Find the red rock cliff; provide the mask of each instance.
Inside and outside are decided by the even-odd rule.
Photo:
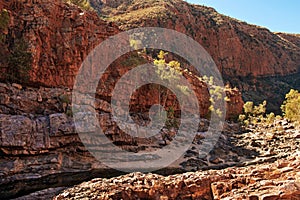
[[[99,11],[102,15],[106,15],[112,17],[110,19],[118,24],[121,29],[125,30],[135,27],[148,26],[163,27],[176,30],[190,36],[203,45],[210,54],[223,74],[231,77],[252,75],[254,76],[283,75],[292,74],[298,72],[300,68],[300,56],[299,37],[294,36],[287,34],[276,34],[271,32],[265,28],[245,23],[218,13],[212,8],[198,5],[192,5],[180,0],[143,1],[133,0],[131,1],[125,1],[117,8],[110,7],[111,5],[107,4]]]
[[[58,0],[53,1],[41,0],[25,0],[21,1],[1,1],[0,8],[3,7],[9,11],[11,16],[11,22],[9,26],[9,33],[12,38],[17,37],[24,37],[29,43],[29,47],[33,56],[33,70],[31,74],[30,81],[36,83],[48,86],[64,86],[71,87],[78,69],[86,55],[98,44],[110,36],[119,32],[118,28],[111,23],[101,20],[95,12],[84,11],[76,6],[70,5]]]
[[[33,69],[30,76],[30,82],[36,85],[42,85],[50,87],[64,86],[72,89],[75,77],[82,62],[89,52],[98,44],[107,38],[119,32],[119,29],[111,22],[104,21],[99,18],[95,12],[86,11],[81,9],[76,6],[67,4],[59,0],[54,1],[40,0],[31,1],[27,0],[23,0],[23,2],[17,1],[3,1],[0,5],[9,11],[10,15],[9,33],[8,34],[13,42],[14,38],[23,37],[28,41],[30,50],[33,56]],[[238,91],[229,94],[233,101],[234,109],[229,105],[230,110],[228,116],[232,115],[236,115],[241,112],[243,103],[241,95]],[[122,68],[126,67],[119,63],[111,70],[113,81],[107,83],[113,86],[113,82],[119,79],[122,74],[112,73],[119,71],[115,69],[125,72]],[[207,92],[200,97],[204,105],[201,114],[206,115],[208,111],[209,103],[209,97]],[[150,105],[153,99],[150,98],[142,105]],[[110,97],[109,93],[98,94],[105,98]],[[203,91],[208,89],[203,87]],[[195,83],[196,86],[200,84]]]

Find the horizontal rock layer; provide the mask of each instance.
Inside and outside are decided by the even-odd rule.
[[[263,164],[246,168],[230,168],[223,170],[188,173],[164,177],[156,174],[147,174],[135,173],[110,179],[94,179],[66,190],[54,198],[55,200],[70,199],[85,199],[83,198],[93,199],[166,199],[170,200],[175,199],[257,199],[265,200],[270,199],[300,199],[300,175],[299,163],[300,159],[299,151],[285,160],[281,160],[271,164]]]
[[[70,110],[71,90],[62,88],[34,88],[26,87],[16,84],[0,84],[0,107],[1,111],[0,118],[0,150],[1,154],[0,163],[0,196],[6,198],[19,196],[37,190],[53,187],[69,186],[96,177],[109,177],[120,173],[103,165],[89,153],[75,130],[74,122],[71,116],[74,113]],[[183,155],[166,169],[162,169],[159,173],[168,174],[176,172],[226,168],[232,166],[242,166],[270,162],[289,156],[298,148],[299,142],[299,131],[295,130],[293,126],[285,122],[280,122],[274,126],[274,130],[267,134],[268,129],[254,129],[244,134],[238,125],[226,123],[221,134],[214,147],[204,139],[210,121],[201,119],[195,134],[195,138],[192,142],[190,147]],[[96,99],[95,108],[99,115],[99,124],[102,128],[106,136],[120,148],[132,152],[145,152],[155,154],[155,150],[160,149],[173,142],[174,131],[166,129],[151,139],[136,138],[124,133],[112,120],[110,104],[106,100]],[[205,157],[199,157],[199,151],[204,148],[213,148]],[[137,118],[136,122],[144,122],[141,118]],[[147,113],[139,113],[143,116]]]

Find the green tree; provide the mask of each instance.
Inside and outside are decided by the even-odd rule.
[[[298,121],[300,121],[300,94],[297,90],[291,89],[289,93],[287,94],[286,95],[285,99],[286,99],[281,107],[281,109],[285,118],[293,122]]]
[[[3,30],[7,28],[9,23],[9,19],[10,19],[8,11],[5,9],[3,9],[0,13],[0,29]]]
[[[253,102],[249,101],[245,103],[243,107],[244,111],[244,113],[249,115],[249,114],[253,113],[253,104],[254,106]]]

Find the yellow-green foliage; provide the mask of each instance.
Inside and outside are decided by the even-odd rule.
[[[85,10],[93,10],[88,0],[64,0],[65,2],[74,4]]]
[[[239,119],[243,124],[247,126],[251,124],[255,125],[258,123],[262,123],[271,124],[276,120],[281,120],[282,118],[281,116],[277,115],[276,117],[274,113],[272,113],[265,115],[266,107],[266,101],[263,102],[263,103],[257,106],[254,106],[253,102],[246,102],[244,105],[244,114],[240,115]],[[296,122],[299,123],[300,121],[300,94],[297,90],[291,89],[289,93],[286,94],[286,99],[282,105],[281,107],[284,117],[292,122]]]
[[[243,107],[244,111],[244,114],[241,114],[239,117],[239,121],[240,121],[245,125],[247,126],[251,124],[254,125],[261,122],[266,122],[273,123],[273,122],[275,119],[275,114],[273,113],[268,114],[266,119],[264,115],[265,115],[267,102],[265,100],[263,103],[256,106],[255,106],[253,102],[248,101],[248,102],[245,103]]]
[[[276,117],[274,113],[272,111],[271,113],[266,115],[266,120],[265,118],[266,123],[271,124],[275,121]]]
[[[216,85],[213,77],[202,76],[200,77],[194,74],[190,71],[188,69],[184,69],[179,62],[175,60],[168,62],[164,59],[168,53],[164,52],[165,51],[160,51],[157,55],[157,59],[153,59],[153,64],[157,67],[156,72],[159,76],[161,80],[166,81],[170,84],[177,83],[180,78],[184,75],[188,75],[196,78],[203,83],[206,83],[209,87],[209,92],[211,96],[210,101],[210,105],[209,110],[210,112],[207,117],[212,113],[214,113],[221,118],[224,114],[219,108],[216,108],[216,102],[223,101],[230,102],[230,98],[226,96],[225,91],[229,91],[229,86],[226,88]],[[145,57],[149,57],[146,49],[141,50],[142,44],[141,40],[134,38],[130,38],[130,45],[134,50],[139,50],[137,55]],[[188,95],[192,94],[192,90],[187,86],[179,84],[176,84],[176,86],[183,94]],[[160,87],[159,90],[161,94],[160,95],[166,97],[163,101],[163,107],[165,105],[169,91],[165,87]],[[152,55],[151,58],[152,60]]]
[[[218,108],[216,109],[215,107],[216,101],[224,100],[225,102],[229,102],[230,100],[230,98],[226,96],[223,96],[225,88],[223,88],[220,86],[216,85],[214,81],[214,77],[208,77],[205,75],[202,77],[198,77],[199,80],[205,83],[209,86],[209,92],[211,96],[209,100],[211,104],[209,108],[209,111],[211,112],[215,112],[218,117],[222,117],[223,115],[222,111]],[[208,114],[210,115],[212,113]]]
[[[183,70],[181,67],[181,64],[177,61],[174,60],[167,63],[164,57],[168,54],[163,51],[160,51],[158,55],[157,54],[158,59],[154,59],[154,60],[153,64],[158,67],[157,68],[156,73],[159,74],[160,78],[165,81],[169,81],[169,83],[173,84],[173,81],[178,81],[183,74],[184,71],[185,73],[187,69]],[[175,86],[183,93],[183,94],[188,95],[192,92],[190,88],[188,86],[179,84]],[[189,72],[190,74],[192,73],[190,72]]]
[[[298,121],[299,123],[300,119],[300,94],[297,90],[291,89],[289,93],[287,94],[286,95],[286,99],[281,107],[283,113],[285,118],[293,122]]]
[[[160,18],[166,18],[168,10],[165,9],[164,6],[158,5],[156,6],[154,5],[150,7],[141,8],[136,10],[132,10],[129,12],[123,12],[115,13],[115,15],[111,15],[110,20],[116,22],[120,24],[127,24],[125,23],[132,24],[139,23],[144,20],[154,19],[159,17]]]
[[[179,62],[174,60],[175,61],[166,62],[165,57],[168,54],[161,50],[157,56],[157,59],[154,59],[153,64],[158,67],[157,68],[156,72],[163,81],[168,81],[172,85],[173,81],[178,80],[180,75],[182,75],[182,70]],[[172,106],[168,108],[166,126],[169,130],[171,128],[175,128],[177,129],[179,125],[178,119],[176,119],[175,115],[175,111],[173,106]],[[183,93],[187,95],[189,95],[191,91],[187,86],[179,84],[175,86]],[[165,93],[165,100],[164,98],[163,106],[165,106],[169,91],[165,88],[160,88],[161,95]]]
[[[5,77],[6,81],[13,82],[26,83],[29,79],[29,71],[31,70],[32,64],[32,57],[31,52],[28,51],[28,44],[22,39],[16,39],[8,57],[7,65],[6,70]]]
[[[5,9],[3,9],[0,13],[0,29],[1,29],[3,30],[7,28],[9,23],[9,19],[10,19],[8,11]]]
[[[9,15],[8,11],[5,9],[3,9],[0,13],[0,43],[4,42],[5,38],[5,35],[1,33],[1,31],[5,31],[8,27],[10,18]]]
[[[159,74],[160,78],[163,80],[170,81],[168,82],[172,83],[172,81],[180,79],[179,78],[182,74],[180,66],[180,63],[176,61],[172,61],[168,63],[166,62],[165,57],[168,54],[163,51],[160,51],[158,55],[157,54],[158,59],[155,59],[153,63],[157,68],[156,73]],[[182,89],[181,87],[180,89]]]

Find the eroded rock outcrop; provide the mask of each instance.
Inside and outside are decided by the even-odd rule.
[[[0,5],[9,12],[10,17],[10,21],[6,35],[6,46],[14,42],[19,38],[25,38],[29,45],[29,49],[32,54],[33,59],[32,68],[29,78],[29,84],[37,86],[42,85],[50,87],[62,86],[72,88],[79,68],[87,54],[98,44],[107,38],[119,32],[119,30],[113,23],[102,20],[93,12],[83,10],[73,5],[69,5],[60,1],[51,2],[43,0],[33,1],[24,0],[21,4],[19,1],[4,1]],[[108,101],[111,96],[111,93],[115,84],[124,74],[136,65],[130,64],[129,57],[124,57],[113,64],[105,74],[100,85],[105,88],[98,89],[97,94]],[[201,104],[201,115],[206,116],[208,112],[209,102],[209,96],[206,86],[190,75],[189,80],[193,85],[196,91],[198,99]],[[225,92],[233,100],[227,104],[228,111],[227,118],[235,118],[242,110],[243,101],[238,90],[229,90]],[[156,101],[152,98],[158,95],[146,89],[143,95],[151,97],[146,99],[150,101],[141,103],[148,106]]]
[[[300,198],[300,190],[299,151],[285,160],[281,160],[271,164],[263,164],[246,168],[230,168],[223,170],[188,173],[164,177],[159,175],[135,173],[110,179],[93,179],[92,181],[86,182],[66,190],[54,198],[55,200],[70,199],[82,199],[86,198],[91,199],[166,199],[170,200],[173,199],[260,199],[264,200],[271,199],[296,199]]]
[[[70,106],[71,91],[64,88],[34,88],[26,87],[16,84],[0,84],[0,106],[1,110],[0,121],[0,147],[1,157],[0,178],[1,197],[5,198],[21,196],[33,191],[53,187],[69,186],[96,177],[119,175],[120,173],[103,165],[90,154],[82,143],[75,129]],[[201,119],[195,138],[190,147],[181,157],[166,169],[162,169],[159,173],[166,174],[177,172],[226,168],[232,166],[248,166],[271,162],[291,156],[298,148],[299,142],[299,131],[286,122],[278,122],[273,131],[267,127],[258,129],[254,128],[249,132],[243,133],[239,125],[226,123],[220,136],[214,148],[204,157],[199,156],[200,147],[212,145],[205,143],[205,135],[209,124],[208,120]],[[106,100],[96,99],[95,108],[99,114],[99,123],[109,139],[121,148],[133,152],[143,151],[148,153],[164,147],[172,142],[172,138],[168,137],[164,138],[163,134],[169,134],[169,129],[163,129],[161,134],[151,140],[131,137],[123,133],[112,120],[110,104]],[[39,196],[42,192],[30,195],[27,199],[34,199],[34,195]]]
[[[76,75],[82,61],[93,47],[110,36],[120,31],[113,23],[101,20],[94,12],[85,11],[75,6],[59,1],[35,0],[25,0],[21,1],[1,1],[0,8],[8,10],[9,16],[9,24],[5,31],[1,30],[1,34],[5,34],[4,50],[9,52],[9,45],[14,43],[18,38],[25,38],[29,45],[29,49],[33,56],[33,61],[29,84],[24,85],[14,84],[0,84],[0,127],[1,135],[0,140],[1,168],[0,197],[8,198],[49,187],[49,183],[52,187],[74,184],[74,180],[78,181],[95,177],[94,172],[103,175],[104,171],[113,173],[94,158],[85,148],[76,132],[70,107],[71,99],[71,89]],[[99,121],[106,131],[107,137],[128,151],[137,151],[149,148],[148,141],[132,138],[121,132],[111,118],[109,101],[111,97],[111,91],[116,81],[129,69],[134,65],[124,66],[117,61],[103,79],[107,83],[97,91],[98,98],[95,103],[95,108],[99,114]],[[226,114],[235,116],[241,111],[243,103],[239,90],[228,90],[227,94],[232,101],[227,105],[230,111]],[[196,82],[191,79],[195,87],[200,90],[199,99],[202,103],[201,114],[206,116],[209,106],[209,98],[206,86],[200,82]],[[155,93],[141,91],[151,97],[146,99],[138,98],[131,103],[147,107],[155,103]],[[161,135],[154,147],[159,149],[166,143]],[[69,174],[73,174],[71,178],[66,178]],[[185,168],[177,165],[178,169]],[[31,84],[35,87],[27,87]],[[41,85],[50,87],[40,87]]]
[[[35,184],[35,181],[41,181],[45,179],[50,179],[49,184],[60,186],[65,186],[69,184],[75,184],[72,179],[63,183],[60,174],[75,173],[86,173],[83,178],[74,178],[77,181],[94,177],[93,173],[87,173],[91,171],[100,175],[109,169],[96,160],[86,149],[82,143],[75,129],[71,107],[72,91],[67,88],[34,88],[17,84],[8,84],[0,83],[0,144],[1,160],[0,175],[1,179],[0,184],[1,190],[0,194],[4,198],[16,196],[31,191],[47,188],[48,184]],[[166,142],[161,135],[152,143],[147,139],[132,138],[118,128],[117,124],[112,121],[110,102],[104,99],[95,99],[95,108],[99,115],[99,123],[103,129],[107,137],[124,149],[132,152],[154,148],[162,148]],[[132,105],[147,106],[155,103],[152,97],[145,101],[131,101]],[[236,98],[241,101],[237,104],[242,104],[241,96],[238,92],[232,93],[228,91],[232,100],[231,104],[236,102]],[[178,164],[174,167],[184,171],[185,165],[181,166]],[[142,115],[147,115],[147,113],[140,113],[140,109],[132,110],[132,111]],[[208,123],[200,125],[203,129]],[[110,174],[119,174],[113,170]],[[110,93],[101,92],[109,96]],[[165,135],[169,131],[165,128]],[[137,118],[138,121],[143,119]]]
[[[107,175],[112,176],[120,173],[101,164],[87,151],[76,132],[70,107],[72,86],[79,67],[82,61],[93,47],[108,37],[119,32],[118,28],[112,23],[99,18],[96,14],[59,1],[35,0],[10,1],[7,0],[0,2],[0,9],[6,8],[10,15],[10,21],[8,29],[2,32],[7,36],[7,45],[13,43],[15,38],[26,37],[34,59],[30,82],[35,88],[17,84],[0,84],[0,194],[1,198],[9,198],[50,187],[69,186],[94,177]],[[297,134],[291,127],[287,127],[283,132],[270,136],[269,140],[264,141],[264,130],[258,133],[256,138],[249,134],[241,134],[240,126],[227,124],[215,148],[204,159],[198,156],[198,147],[203,145],[203,140],[209,121],[202,119],[199,124],[198,131],[191,147],[172,167],[180,171],[207,169],[218,169],[237,165],[242,166],[274,161],[293,154],[298,145]],[[157,19],[152,19],[150,24],[157,25],[166,23],[171,28],[190,34],[192,29],[198,32],[204,31],[204,35],[195,36],[206,47],[215,52],[214,56],[224,59],[224,66],[218,58],[217,62],[222,64],[222,70],[232,76],[231,67],[241,62],[240,58],[246,59],[246,54],[256,51],[236,49],[227,43],[241,46],[250,44],[257,40],[258,45],[256,50],[264,44],[264,37],[278,40],[268,31],[262,28],[263,37],[253,26],[245,25],[245,30],[240,29],[240,24],[223,16],[225,22],[220,23],[214,16],[216,11],[210,10],[204,11],[198,10],[197,6],[190,6],[180,1],[176,1],[181,8],[189,10],[191,19],[205,22],[204,26],[185,28],[190,22],[185,19],[181,20],[182,15],[180,10],[175,9],[173,5],[165,2],[162,5],[173,9],[174,13],[165,21],[161,22]],[[172,142],[172,138],[162,136],[167,135],[171,132],[165,128],[154,144],[146,140],[130,137],[122,132],[112,120],[110,104],[111,91],[117,80],[134,65],[125,66],[120,62],[116,62],[101,81],[105,81],[104,88],[98,88],[97,92],[98,98],[95,103],[95,108],[99,115],[99,121],[107,137],[124,149],[131,152],[146,151],[162,148]],[[156,175],[148,175],[158,179],[158,191],[151,190],[151,194],[156,195],[172,196],[181,195],[188,197],[194,197],[201,196],[209,198],[213,190],[216,196],[227,195],[227,192],[218,191],[218,185],[212,190],[210,183],[231,179],[229,175],[216,172],[203,173],[204,185],[197,186],[193,185],[194,180],[199,179],[200,173],[184,175],[191,178],[191,182],[187,182],[189,189],[180,192],[166,189],[163,177]],[[291,44],[297,39],[281,35],[291,42],[281,41],[290,50],[275,52],[264,47],[259,54],[258,58],[262,58],[263,68],[253,70],[255,75],[261,75],[270,69],[270,75],[279,74],[287,74],[295,72],[294,62],[293,58],[298,59],[296,46]],[[227,104],[228,110],[228,116],[236,117],[241,111],[243,102],[239,91],[230,89],[226,92],[230,100]],[[206,85],[201,82],[195,81],[191,75],[189,78],[199,92],[198,99],[201,104],[201,114],[206,116],[209,106],[209,98]],[[144,98],[139,97],[133,100],[132,104],[147,107],[157,102],[155,97],[159,94],[147,89],[140,91]],[[287,62],[288,68],[266,67],[264,56],[271,56],[271,65],[277,54],[283,53],[282,63]],[[243,75],[247,75],[251,67],[259,63],[246,60],[247,65],[246,70],[236,71]],[[49,192],[50,191],[45,191],[28,196],[28,200]],[[252,37],[244,36],[247,31],[252,31],[259,36]],[[69,194],[63,193],[63,198],[72,195],[77,195],[77,190],[72,190]],[[227,41],[220,42],[220,37],[230,37]],[[61,88],[54,88],[38,87],[41,85],[54,87],[61,86]],[[148,193],[148,192],[137,192],[146,198]],[[145,177],[141,173],[132,177]],[[63,188],[53,189],[53,194]],[[228,24],[232,27],[227,35]],[[166,169],[162,173],[166,174],[171,172]],[[123,193],[118,192],[116,198],[120,197]],[[217,49],[219,43],[224,50]],[[125,1],[116,1],[116,5]],[[132,21],[128,21],[128,26],[132,25]],[[286,54],[294,55],[291,59]],[[236,56],[237,50],[242,53]],[[240,174],[246,172],[242,168]],[[120,28],[126,28],[121,23]],[[180,182],[180,187],[186,187]],[[165,105],[172,105],[169,101]],[[232,188],[230,184],[225,188]],[[132,195],[136,189],[132,188]],[[175,100],[171,95],[170,100]],[[215,178],[208,174],[212,173]],[[133,11],[137,8],[131,7]]]
[[[7,34],[8,42],[9,45],[19,38],[24,38],[29,44],[29,48],[32,53],[33,60],[32,69],[30,77],[30,82],[36,84],[50,86],[65,86],[69,88],[73,86],[75,77],[82,62],[89,52],[98,44],[110,36],[119,32],[118,28],[111,23],[101,20],[95,12],[83,10],[74,5],[64,3],[60,0],[51,1],[43,0],[32,1],[28,0],[17,1],[1,1],[0,5],[10,13],[10,23]]]

